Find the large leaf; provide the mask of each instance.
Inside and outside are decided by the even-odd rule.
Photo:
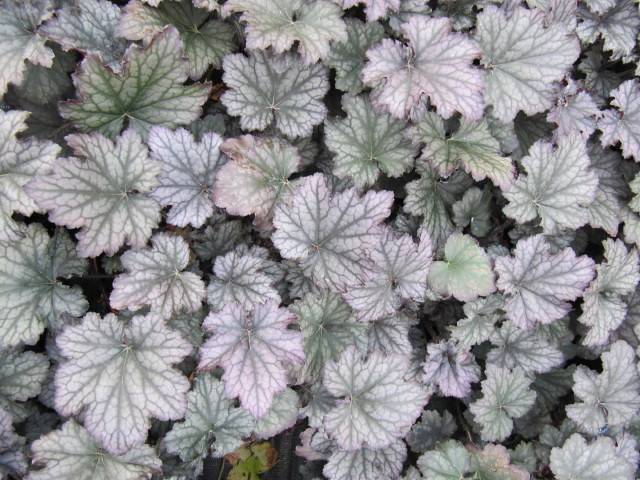
[[[201,346],[199,368],[206,370],[220,365],[224,370],[223,380],[226,394],[230,397],[240,397],[241,404],[257,418],[264,416],[271,405],[276,394],[283,391],[287,383],[287,366],[303,364],[304,358],[302,334],[286,327],[295,320],[295,316],[284,308],[278,308],[276,303],[270,301],[256,306],[250,311],[235,303],[227,304],[221,311],[208,314],[202,326],[213,335]]]
[[[470,119],[478,119],[482,116],[484,105],[482,94],[484,84],[482,72],[471,65],[472,61],[481,55],[477,45],[464,35],[457,33],[452,33],[449,18],[431,18],[414,16],[401,26],[402,35],[407,39],[408,46],[397,40],[385,39],[367,52],[368,62],[362,72],[362,78],[365,84],[374,88],[372,94],[374,104],[389,111],[393,115],[399,118],[408,117],[424,109],[428,99],[442,117],[449,118],[457,111]]]
[[[49,0],[5,0],[0,7],[0,95],[5,95],[9,82],[18,85],[22,82],[25,71],[25,61],[45,67],[51,67],[54,54],[52,50],[45,45],[45,38],[37,32],[38,26],[53,15],[53,3]]]
[[[589,221],[588,207],[595,199],[599,179],[591,168],[585,142],[578,134],[559,138],[556,150],[551,143],[539,141],[532,145],[527,156],[521,161],[528,174],[521,174],[509,190],[504,193],[509,203],[504,209],[504,213],[521,224],[538,218],[545,233],[555,233],[562,229],[577,229]]]
[[[320,173],[302,179],[288,201],[280,203],[276,208],[274,223],[276,230],[271,238],[283,257],[300,261],[305,273],[313,278],[319,286],[335,289],[357,283],[366,267],[363,256],[364,249],[380,235],[377,227],[390,213],[393,193],[384,191],[378,192],[370,191],[361,197],[355,189],[348,189],[340,193],[331,194],[325,177]]]
[[[609,480],[633,480],[636,467],[619,455],[612,439],[605,437],[600,437],[588,444],[584,437],[579,434],[575,433],[565,442],[561,448],[553,448],[550,457],[550,467],[558,480],[599,480],[605,478]]]
[[[530,10],[519,6],[514,8],[510,16],[496,6],[488,4],[477,17],[476,38],[482,52],[481,64],[487,69],[485,97],[487,104],[493,106],[493,113],[499,119],[506,122],[514,119],[520,109],[529,115],[544,111],[551,106],[554,96],[553,82],[560,81],[580,54],[580,46],[576,36],[569,33],[562,24],[556,22],[546,27],[544,15],[538,10]]]
[[[382,232],[377,241],[367,253],[372,263],[371,267],[366,273],[361,283],[348,289],[344,295],[345,300],[357,311],[360,320],[371,321],[394,315],[404,304],[413,301],[419,302],[423,301],[426,293],[426,285],[427,273],[432,261],[432,248],[431,241],[427,233],[423,230],[417,245],[409,235],[400,235],[389,228],[383,228]]]
[[[505,308],[508,318],[521,328],[533,328],[537,323],[548,324],[561,318],[571,310],[570,302],[581,296],[594,275],[594,261],[586,256],[577,257],[572,249],[568,247],[554,254],[550,254],[550,246],[543,235],[537,235],[517,241],[513,256],[498,257],[495,261],[495,270],[498,275],[497,287],[506,294],[507,300]]]
[[[111,307],[120,310],[127,308],[134,312],[146,305],[150,306],[151,312],[165,319],[181,311],[194,312],[200,307],[205,294],[204,283],[198,274],[184,270],[188,267],[190,251],[187,244],[182,237],[161,233],[152,237],[152,248],[137,250],[129,250],[121,256],[122,265],[126,272],[115,278],[109,300]]]
[[[603,242],[604,246],[604,254],[606,261],[596,267],[597,275],[584,293],[583,314],[577,319],[590,328],[583,340],[584,344],[589,346],[605,344],[609,338],[610,334],[620,326],[627,315],[627,305],[622,296],[632,294],[640,279],[640,275],[638,263],[638,252],[632,248],[629,252],[622,241],[608,239]]]
[[[303,337],[305,360],[304,365],[299,375],[302,379],[311,382],[319,379],[327,362],[331,360],[335,361],[348,346],[355,345],[361,350],[366,350],[366,325],[357,320],[353,311],[338,294],[331,292],[324,292],[320,294],[308,294],[290,307],[291,311],[296,314]]]
[[[157,185],[156,177],[161,166],[149,158],[147,149],[139,135],[134,130],[127,130],[114,142],[99,134],[76,134],[67,136],[67,141],[74,153],[85,159],[71,157],[58,162],[54,174],[36,177],[26,188],[29,194],[41,207],[49,210],[49,219],[56,224],[81,229],[76,236],[78,240],[77,249],[79,256],[92,257],[104,252],[112,256],[126,243],[135,247],[143,247],[160,218],[159,205],[145,194]]]
[[[342,100],[342,108],[347,114],[347,118],[325,122],[326,145],[334,155],[333,173],[339,178],[350,178],[359,189],[372,185],[378,178],[381,172],[391,177],[399,177],[412,167],[416,150],[404,134],[406,123],[386,113],[379,113],[374,110],[367,96],[357,97],[344,96]]]
[[[409,358],[396,354],[385,355],[378,351],[371,352],[365,360],[355,348],[348,348],[336,362],[330,362],[326,365],[324,373],[324,384],[330,393],[341,400],[325,415],[324,424],[327,431],[342,449],[356,450],[364,446],[375,449],[388,447],[406,434],[419,415],[428,398],[426,391],[419,384],[402,378],[409,367]]]
[[[183,49],[178,32],[172,26],[159,33],[147,47],[132,46],[125,52],[120,74],[103,65],[100,57],[90,54],[84,59],[74,79],[77,92],[77,99],[60,104],[60,111],[63,117],[70,120],[81,131],[99,131],[109,136],[118,135],[126,120],[128,126],[145,135],[154,124],[172,127],[192,122],[201,114],[201,108],[209,95],[209,85],[197,83],[186,86],[181,85],[188,77],[187,62],[183,57]]]
[[[85,54],[99,55],[112,69],[118,69],[127,44],[124,40],[116,38],[116,29],[121,19],[121,12],[119,7],[107,0],[72,0],[62,3],[62,8],[56,11],[56,16],[40,28],[39,33],[45,36],[61,45],[66,50],[77,50]]]
[[[429,286],[438,293],[444,295],[451,295],[460,301],[471,301],[480,296],[485,296],[495,291],[494,277],[488,256],[473,237],[463,234],[455,233],[447,239],[444,249],[444,260],[434,262],[429,272],[428,279]]]
[[[600,374],[580,364],[574,374],[574,381],[573,392],[577,402],[566,406],[567,416],[575,422],[582,431],[595,435],[604,427],[624,427],[635,418],[640,408],[640,381],[633,349],[625,341],[619,340],[612,345],[609,351],[604,352],[601,357],[603,366]]]
[[[462,119],[458,128],[453,132],[449,132],[445,127],[445,123],[440,116],[432,112],[427,112],[417,125],[410,130],[410,134],[414,142],[423,144],[421,159],[433,166],[440,175],[449,176],[456,168],[462,168],[474,177],[475,181],[480,181],[487,177],[504,190],[512,183],[515,171],[514,167],[510,159],[502,155],[499,142],[491,134],[486,121],[470,121]]]
[[[360,73],[365,63],[366,57],[365,52],[372,46],[383,38],[384,30],[378,22],[369,22],[365,23],[355,18],[346,18],[347,36],[346,40],[334,43],[328,56],[325,60],[326,65],[334,69],[336,73],[335,85],[337,89],[354,94],[359,93],[364,87],[360,78]]]
[[[222,96],[221,100],[230,115],[240,116],[240,126],[246,130],[263,130],[275,123],[276,128],[287,137],[307,136],[311,134],[313,127],[323,121],[327,111],[322,99],[329,89],[326,68],[319,63],[307,66],[291,55],[271,56],[258,52],[246,57],[242,54],[228,55],[224,58],[223,66],[224,72],[223,80],[229,88]]]
[[[248,49],[266,49],[270,47],[277,53],[283,53],[297,43],[303,62],[309,64],[315,63],[329,54],[331,41],[343,41],[347,39],[346,26],[341,18],[342,10],[332,2],[325,0],[228,0],[224,6],[226,12],[243,12],[239,20],[247,23],[246,31],[246,45]]]
[[[219,169],[225,162],[225,158],[221,154],[219,149],[223,139],[214,132],[205,132],[197,142],[191,133],[183,129],[172,131],[163,127],[153,127],[150,131],[148,141],[152,154],[152,158],[162,165],[162,172],[158,178],[158,185],[151,195],[163,206],[172,206],[167,214],[167,222],[182,227],[189,225],[199,229],[213,214],[214,207],[211,195],[214,180]]]
[[[166,328],[161,319],[154,315],[134,316],[126,325],[113,314],[107,314],[103,319],[97,313],[88,313],[79,325],[67,327],[57,338],[57,345],[63,358],[55,374],[55,407],[61,415],[83,414],[85,428],[112,454],[121,455],[143,443],[146,438],[151,416],[160,420],[175,420],[183,417],[187,406],[186,393],[189,389],[189,380],[173,367],[191,352],[191,346],[175,332]]]
[[[58,328],[61,324],[61,316],[65,313],[75,316],[80,316],[88,309],[88,303],[79,286],[69,287],[60,281],[84,274],[87,267],[86,261],[76,257],[74,244],[66,232],[59,230],[51,238],[41,225],[33,224],[26,229],[24,238],[11,243],[0,246],[0,346],[12,346],[20,343],[35,344],[46,327]]]
[[[527,413],[533,405],[537,394],[530,387],[531,381],[519,367],[512,370],[506,369],[488,364],[486,370],[487,379],[482,382],[482,397],[470,404],[469,408],[475,421],[481,426],[481,438],[486,441],[503,441],[510,435],[513,429],[513,419],[521,417]]]
[[[91,436],[85,429],[73,420],[69,420],[62,427],[43,436],[32,444],[33,460],[35,464],[44,468],[31,471],[28,476],[27,480],[58,480],[63,479],[86,480],[139,480],[143,478],[150,478],[151,474],[160,471],[162,463],[156,455],[154,449],[146,445],[133,447],[121,455],[114,455],[104,450]]]
[[[15,136],[27,130],[26,120],[30,117],[28,112],[13,110],[7,112],[0,111],[0,241],[15,240],[20,236],[19,225],[11,217],[14,212],[27,216],[42,211],[36,204],[25,192],[23,188],[35,175],[49,174],[60,150],[60,146],[48,141],[41,141],[31,137],[21,141]]]
[[[197,377],[192,391],[187,394],[187,409],[184,422],[176,423],[166,436],[163,442],[169,453],[178,454],[183,462],[202,462],[210,453],[217,458],[232,452],[242,445],[244,438],[250,435],[254,425],[254,421],[250,414],[243,409],[235,407],[232,401],[225,396],[223,384],[211,374],[204,374]],[[201,470],[201,465],[197,470]]]
[[[471,392],[471,384],[480,380],[480,369],[471,353],[463,350],[456,346],[451,342],[442,341],[438,343],[428,343],[427,348],[427,357],[424,366],[424,373],[423,382],[428,385],[435,384],[443,396],[450,396],[464,398]]]
[[[117,32],[121,36],[130,40],[143,40],[147,42],[169,25],[175,27],[180,34],[180,38],[184,46],[184,52],[188,60],[188,73],[190,78],[197,79],[202,76],[211,64],[215,68],[220,68],[224,55],[232,51],[234,47],[234,31],[232,26],[217,19],[210,19],[208,11],[196,8],[191,0],[167,1],[162,1],[156,9],[145,5],[138,0],[132,0],[125,7]]]
[[[276,203],[290,188],[289,177],[301,167],[301,158],[297,149],[285,141],[275,137],[260,138],[248,134],[243,136],[226,140],[222,145],[222,150],[231,160],[222,167],[217,175],[214,191],[214,199],[217,206],[226,209],[229,214],[242,216],[255,215],[256,223],[269,223]]]
[[[640,83],[636,79],[624,82],[616,89],[611,91],[610,95],[614,99],[610,102],[616,109],[605,110],[602,117],[598,123],[598,127],[602,132],[600,139],[603,146],[614,145],[620,142],[624,158],[633,157],[636,161],[640,161]]]
[[[332,453],[323,469],[323,473],[331,480],[367,480],[375,478],[377,480],[398,480],[406,455],[406,447],[401,440],[392,443],[387,447],[379,449],[373,449],[366,447],[351,451],[337,450]]]

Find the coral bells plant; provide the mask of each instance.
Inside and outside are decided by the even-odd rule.
[[[639,4],[623,0],[0,0],[0,480],[323,480],[634,480],[640,459],[640,133]]]

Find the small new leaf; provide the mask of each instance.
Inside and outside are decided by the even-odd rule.
[[[487,377],[482,383],[482,397],[470,404],[469,408],[475,420],[481,427],[481,436],[484,441],[503,441],[513,432],[513,419],[519,418],[526,414],[534,404],[536,393],[530,388],[531,382],[522,369],[518,368],[511,370],[488,364],[486,370]]]
[[[620,142],[623,154],[625,158],[633,157],[636,161],[640,161],[640,83],[637,79],[624,82],[617,88],[611,91],[610,95],[613,99],[611,103],[617,110],[612,109],[603,111],[603,116],[598,123],[598,127],[602,132],[600,139],[603,146],[614,145]]]
[[[494,278],[488,256],[473,237],[464,234],[454,233],[447,239],[444,249],[444,260],[434,262],[428,275],[428,283],[433,290],[442,295],[451,295],[461,301],[471,301],[480,296],[485,296],[495,291]]]
[[[409,357],[396,354],[385,355],[378,351],[371,352],[365,361],[353,347],[345,350],[338,360],[327,364],[324,373],[324,385],[334,397],[348,399],[340,402],[327,413],[324,419],[324,425],[328,433],[345,450],[356,450],[364,446],[374,449],[387,448],[406,434],[419,415],[428,398],[426,391],[418,384],[403,378],[409,367]]]
[[[254,417],[259,418],[265,415],[270,407],[276,394],[284,390],[287,383],[287,367],[303,364],[304,358],[302,334],[286,327],[295,320],[295,316],[284,308],[279,308],[275,302],[270,301],[256,306],[250,311],[235,303],[227,304],[221,311],[208,314],[202,327],[213,334],[201,347],[199,369],[210,369],[219,365],[225,370],[222,379],[228,396],[234,398],[239,396],[242,406],[251,412]]]
[[[451,342],[442,341],[438,343],[428,343],[427,348],[427,357],[424,366],[424,372],[423,381],[426,385],[435,384],[443,396],[451,396],[464,399],[471,391],[471,384],[477,382],[480,378],[480,369],[471,353],[459,348]]]
[[[37,177],[25,187],[29,195],[43,208],[49,210],[49,219],[56,224],[81,229],[76,235],[78,254],[83,257],[94,257],[104,252],[112,256],[126,243],[134,247],[143,247],[160,219],[159,205],[145,194],[157,185],[156,177],[161,167],[149,158],[147,149],[139,135],[132,130],[127,130],[114,142],[99,134],[74,134],[66,137],[67,142],[75,154],[85,159],[70,157],[59,161],[53,174]]]
[[[146,439],[151,417],[166,421],[183,418],[187,404],[185,395],[189,389],[189,380],[171,366],[183,360],[191,351],[191,346],[175,332],[166,328],[161,318],[151,314],[144,316],[134,316],[126,325],[113,314],[107,314],[103,319],[97,313],[88,313],[80,324],[67,327],[57,338],[57,345],[63,358],[55,374],[55,406],[59,413],[66,416],[83,413],[84,425],[91,434],[109,452],[114,455],[130,454]]]
[[[150,306],[150,311],[165,319],[182,311],[195,312],[200,306],[205,294],[204,284],[199,275],[185,270],[189,262],[189,247],[182,237],[161,233],[153,236],[151,248],[126,251],[121,257],[122,265],[126,272],[115,278],[109,301],[112,308],[120,310],[127,308],[134,312],[146,305]]]
[[[554,254],[550,254],[550,246],[543,235],[536,235],[518,241],[513,256],[498,257],[495,261],[495,270],[498,275],[497,287],[507,295],[505,308],[508,318],[521,328],[530,329],[539,323],[548,324],[563,317],[571,310],[570,302],[575,300],[582,294],[594,275],[594,261],[586,256],[577,257],[570,247],[565,248]]]

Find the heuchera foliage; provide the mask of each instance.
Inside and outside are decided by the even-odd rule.
[[[0,480],[194,480],[216,478],[262,480],[634,480],[640,458],[640,87],[640,5],[625,0],[0,0]]]

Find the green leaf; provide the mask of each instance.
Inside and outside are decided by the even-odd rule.
[[[24,420],[25,412],[22,407],[22,402],[41,394],[41,388],[47,377],[49,370],[49,361],[45,355],[27,351],[21,351],[13,349],[0,350],[0,410],[9,412],[17,422]]]
[[[118,27],[118,34],[129,40],[142,40],[149,42],[168,25],[175,27],[179,33],[189,65],[188,72],[190,78],[195,80],[202,76],[210,65],[217,69],[221,67],[223,57],[234,49],[234,31],[231,25],[217,19],[211,19],[208,11],[196,8],[191,0],[162,1],[157,8],[146,6],[138,0],[133,0],[124,7],[122,19]]]
[[[391,177],[399,177],[413,166],[416,149],[405,136],[406,122],[396,119],[389,114],[376,112],[367,96],[354,97],[346,96],[342,98],[342,108],[347,114],[347,118],[325,122],[326,145],[334,155],[333,173],[339,178],[351,178],[356,186],[362,188],[372,185],[378,178],[381,172]]]
[[[486,441],[503,441],[510,435],[513,429],[513,419],[522,417],[530,410],[534,403],[537,394],[530,388],[531,382],[522,369],[518,368],[511,370],[488,364],[486,368],[486,379],[482,383],[482,397],[469,405],[475,421],[481,425],[481,438]]]
[[[76,256],[74,243],[65,231],[57,230],[53,237],[49,237],[46,229],[39,224],[33,224],[26,228],[24,239],[0,246],[0,345],[6,347],[22,343],[35,344],[46,327],[57,329],[62,325],[61,315],[65,313],[75,316],[80,316],[88,309],[88,303],[79,286],[68,287],[61,281],[85,273],[88,263]]]
[[[433,262],[427,278],[429,285],[433,290],[442,295],[451,295],[461,301],[471,301],[480,296],[485,296],[495,291],[493,274],[488,256],[473,237],[464,234],[454,233],[447,240],[444,250],[445,260]]]
[[[241,447],[228,457],[233,466],[227,477],[227,480],[260,480],[259,474],[267,472],[275,465],[277,457],[277,452],[273,446],[267,442],[263,442]]]
[[[127,120],[128,126],[145,135],[154,124],[172,127],[192,122],[200,116],[202,106],[208,98],[210,88],[208,84],[195,83],[187,86],[182,85],[188,76],[187,62],[183,57],[183,47],[178,33],[172,26],[154,37],[147,47],[132,46],[126,51],[122,64],[121,73],[116,73],[104,65],[98,56],[88,55],[83,61],[75,77],[77,99],[60,104],[60,111],[63,117],[70,120],[81,131],[96,130],[113,137],[119,133]]]
[[[427,112],[417,125],[410,130],[410,135],[415,144],[424,144],[420,158],[434,167],[441,176],[448,176],[457,168],[462,168],[470,174],[476,181],[480,181],[488,177],[497,185],[506,190],[513,181],[515,170],[510,158],[502,156],[499,142],[491,134],[486,121],[470,121],[463,118],[455,132],[449,132],[442,117],[432,112]]]
[[[482,190],[476,187],[472,187],[464,193],[462,199],[453,204],[452,208],[453,212],[453,220],[457,227],[462,228],[468,227],[471,234],[476,237],[485,237],[491,230],[492,226],[490,205],[492,197],[491,190],[486,187]]]
[[[455,440],[448,440],[440,445],[436,450],[429,451],[420,456],[417,461],[417,465],[421,472],[425,480],[458,480],[464,478],[470,470],[470,456],[465,447]]]

